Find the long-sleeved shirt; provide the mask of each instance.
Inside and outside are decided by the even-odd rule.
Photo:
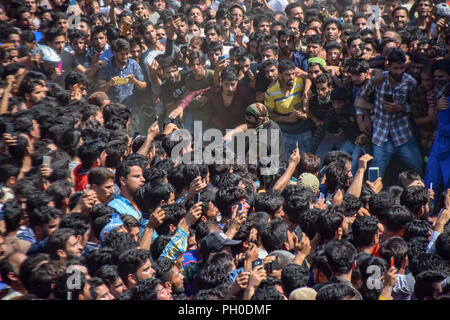
[[[373,129],[372,142],[379,147],[383,147],[384,143],[388,140],[389,135],[391,136],[394,144],[397,147],[402,145],[409,141],[412,136],[408,115],[411,110],[408,100],[409,95],[416,87],[417,82],[410,74],[403,73],[401,82],[393,89],[390,83],[388,71],[383,71],[384,80],[379,89],[374,83],[373,78],[368,80],[367,84],[359,92],[358,96],[368,100],[371,93],[375,91],[375,105],[373,121]],[[388,113],[383,107],[386,95],[392,95],[395,102],[406,107],[405,112]]]
[[[229,106],[225,106],[222,96],[222,88],[213,86],[207,88],[192,92],[183,99],[179,105],[184,109],[193,101],[195,97],[200,96],[208,97],[211,103],[213,110],[213,114],[211,118],[211,122],[212,126],[220,130],[224,133],[227,129],[233,129],[239,125],[244,123],[245,117],[245,110],[248,105],[256,102],[255,94],[249,89],[238,85],[233,97],[231,104]]]

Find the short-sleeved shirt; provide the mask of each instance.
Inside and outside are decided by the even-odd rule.
[[[130,58],[124,68],[120,69],[116,66],[114,57],[109,59],[107,65],[101,68],[98,74],[98,78],[107,82],[112,78],[116,76],[121,77],[125,77],[129,75],[134,75],[135,78],[140,81],[144,81],[144,76],[142,70],[137,61]],[[118,102],[126,104],[130,109],[132,113],[137,113],[137,107],[134,101],[133,96],[134,84],[130,83],[110,87],[107,93],[112,102]],[[125,101],[123,100],[128,99]]]
[[[265,96],[265,105],[275,113],[281,115],[287,115],[296,110],[300,106],[302,105],[302,96],[304,88],[304,80],[299,77],[295,77],[294,85],[288,96],[285,96],[281,91],[279,81],[267,89]],[[291,123],[279,122],[280,129],[283,133],[294,134],[304,133],[312,128],[312,123],[310,119],[304,120],[299,119],[297,122]]]
[[[165,106],[170,103],[176,102],[180,101],[181,97],[187,92],[187,86],[185,82],[185,77],[182,73],[181,76],[181,81],[175,84],[169,81],[164,82],[161,86],[161,97],[162,101]]]
[[[59,84],[64,87],[65,87],[65,78],[68,73],[75,68],[80,64],[75,56],[73,55],[69,52],[65,50],[59,55],[62,61],[62,73],[61,75],[57,77],[55,82]]]

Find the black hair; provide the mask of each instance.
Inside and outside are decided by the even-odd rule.
[[[405,227],[407,223],[413,220],[413,216],[411,212],[406,207],[399,205],[395,205],[387,210],[383,220],[385,225],[388,230],[393,231],[399,231]]]
[[[281,218],[277,218],[270,221],[266,226],[266,227],[261,230],[261,241],[263,246],[265,250],[269,253],[276,250],[283,250],[284,243],[288,241],[288,226]]]
[[[347,240],[335,240],[328,243],[325,247],[325,254],[327,258],[328,263],[333,273],[336,275],[346,274],[346,273],[350,272],[353,266],[353,262],[355,261],[356,251],[355,247]]]
[[[404,239],[400,237],[393,237],[388,239],[381,244],[379,252],[379,256],[384,259],[388,262],[393,256],[394,260],[395,266],[398,270],[403,267],[405,260],[408,255],[408,245]]]
[[[309,269],[304,266],[298,265],[291,263],[287,265],[282,269],[281,278],[281,282],[282,280],[284,290],[286,295],[289,296],[290,293],[297,288],[306,287],[308,283],[310,274]]]
[[[412,186],[405,189],[401,195],[400,199],[400,203],[407,208],[417,217],[419,216],[421,208],[425,206],[429,201],[429,197],[427,189],[422,186]],[[425,212],[422,212],[422,219],[423,215],[427,216]]]
[[[361,247],[366,247],[373,243],[373,238],[378,232],[378,219],[373,216],[357,216],[355,220],[352,225],[352,230],[353,240],[356,246]]]
[[[49,236],[45,246],[46,251],[50,256],[52,260],[59,260],[59,256],[57,253],[58,250],[61,250],[66,251],[66,244],[69,239],[71,236],[75,236],[75,232],[73,229],[67,228],[60,228],[56,230]]]

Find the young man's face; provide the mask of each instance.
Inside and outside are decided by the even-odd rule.
[[[66,252],[68,256],[68,258],[75,257],[81,257],[82,252],[83,248],[82,246],[77,240],[75,236],[71,236],[66,243]]]
[[[434,85],[433,82],[433,78],[431,74],[427,73],[421,73],[420,76],[420,82],[422,86],[423,86],[426,91],[428,91],[432,89]]]
[[[429,16],[431,12],[431,4],[429,0],[422,0],[418,2],[417,9],[418,14],[420,18],[424,18]]]
[[[273,59],[277,60],[278,58],[279,57],[275,55],[273,51],[269,49],[270,50],[267,50],[263,51],[261,55],[262,61],[266,60]]]
[[[315,66],[309,66],[308,69],[308,77],[310,80],[314,80],[318,76],[323,73],[321,69],[318,65],[313,65]]]
[[[127,177],[126,182],[126,186],[128,190],[131,194],[135,194],[136,191],[145,184],[145,178],[143,177],[143,173],[141,167],[139,166],[131,166],[129,175]]]
[[[51,43],[51,47],[59,54],[61,54],[65,48],[66,42],[65,36],[57,36]]]
[[[123,282],[120,276],[109,286],[109,289],[112,295],[117,298],[120,294],[127,290],[127,288],[125,284]]]
[[[174,266],[171,271],[171,274],[170,281],[172,285],[172,291],[177,293],[181,293],[184,292],[184,277],[179,268],[175,265]]]
[[[438,69],[436,69],[433,73],[433,77],[435,82],[439,82],[444,83],[450,81],[450,75],[443,71]]]
[[[280,83],[291,88],[293,87],[295,79],[295,69],[289,69],[291,70],[286,70],[280,74]]]
[[[363,18],[359,18],[355,21],[354,25],[356,29],[357,32],[359,32],[367,27],[367,19]]]
[[[303,21],[304,17],[303,11],[301,7],[299,6],[300,7],[296,7],[290,10],[288,19],[289,18],[296,18],[301,20],[299,21]]]
[[[152,10],[155,11],[160,12],[166,8],[166,4],[165,0],[154,0],[152,6]]]
[[[294,42],[292,38],[286,35],[282,35],[279,39],[279,45],[281,52],[283,52],[285,54],[290,54],[294,49]]]
[[[318,96],[321,100],[324,100],[328,98],[331,92],[331,86],[328,85],[328,83],[316,83],[316,88]]]
[[[349,50],[350,55],[354,58],[359,58],[362,54],[361,46],[362,40],[358,38],[351,42]]]
[[[325,36],[328,42],[329,41],[335,41],[340,38],[341,33],[336,24],[332,23],[331,23],[326,27],[325,32]]]
[[[146,31],[144,35],[144,39],[147,45],[154,45],[156,44],[158,40],[156,31],[153,25],[148,25],[146,29]]]
[[[153,277],[155,273],[155,270],[152,268],[151,263],[149,259],[147,259],[145,263],[140,267],[138,269],[136,273],[137,279],[139,281],[146,280],[144,279],[149,279]]]
[[[103,203],[107,203],[112,200],[112,196],[114,193],[114,180],[110,179],[103,184],[98,186],[94,185],[92,186],[93,190],[97,193],[97,197],[100,202]]]
[[[209,42],[219,42],[219,37],[215,29],[213,28],[212,28],[208,30],[205,35],[206,37],[206,41]]]
[[[354,15],[352,11],[348,10],[344,12],[343,17],[344,22],[347,23],[352,24],[353,17]]]
[[[130,48],[130,57],[133,59],[137,61],[139,61],[142,55],[142,51],[140,46],[138,45],[135,46]]]
[[[57,218],[50,220],[49,223],[42,226],[42,233],[43,237],[41,238],[44,238],[50,235],[56,230],[59,228],[60,220],[60,219],[58,216]]]
[[[48,89],[45,85],[36,85],[30,95],[30,101],[32,104],[36,104],[47,95]]]
[[[205,73],[204,65],[201,63],[200,59],[196,59],[190,64],[193,74],[193,75],[198,76],[203,76]]]
[[[387,68],[389,72],[389,75],[397,81],[401,81],[402,79],[403,73],[404,73],[406,69],[406,65],[405,64],[397,63],[389,63]]]
[[[95,34],[92,37],[92,44],[97,51],[103,51],[107,42],[107,38],[105,34],[102,32]]]
[[[295,37],[299,37],[300,35],[300,23],[297,21],[292,22],[287,26],[288,28],[289,29],[294,32],[295,36]]]
[[[177,66],[171,66],[164,69],[164,78],[168,81],[174,84],[175,84],[181,81],[181,76],[178,70]]]
[[[268,35],[270,34],[270,30],[271,24],[267,21],[262,21],[258,24],[257,29],[257,31],[260,31]]]
[[[339,49],[335,48],[334,49],[330,49],[326,51],[326,56],[327,64],[330,65],[334,66],[338,66],[340,65],[341,57],[341,53]]]
[[[351,74],[351,80],[354,86],[358,87],[362,86],[367,79],[368,78],[368,74],[366,73],[362,73],[358,74]]]
[[[114,296],[111,293],[108,287],[104,284],[101,285],[95,288],[95,290],[97,295],[96,300],[114,300]]]
[[[307,44],[306,53],[307,57],[310,58],[319,56],[319,54],[322,48],[320,44],[314,43],[309,43]]]
[[[116,52],[113,51],[114,56],[117,64],[122,65],[126,65],[130,56],[130,51],[128,50],[124,50]]]
[[[252,39],[249,43],[248,48],[249,46],[249,51],[252,55],[257,56],[258,56],[258,45],[257,41],[253,40]]]
[[[81,55],[85,53],[86,49],[86,41],[82,38],[77,38],[79,39],[74,39],[74,40],[70,42],[71,46],[74,51],[76,55]]]
[[[216,65],[218,61],[218,57],[221,56],[222,52],[218,50],[218,51],[209,50],[211,51],[208,51],[208,57],[210,62],[212,66],[214,66]]]
[[[223,92],[226,96],[233,96],[236,91],[238,83],[238,81],[236,80],[226,80],[222,82],[222,86]]]

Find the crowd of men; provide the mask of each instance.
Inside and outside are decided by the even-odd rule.
[[[16,300],[449,300],[450,292],[450,5],[443,0],[221,0],[8,0],[0,8],[0,300]],[[208,128],[222,134],[214,149],[208,145]],[[199,126],[202,138],[195,137]]]

